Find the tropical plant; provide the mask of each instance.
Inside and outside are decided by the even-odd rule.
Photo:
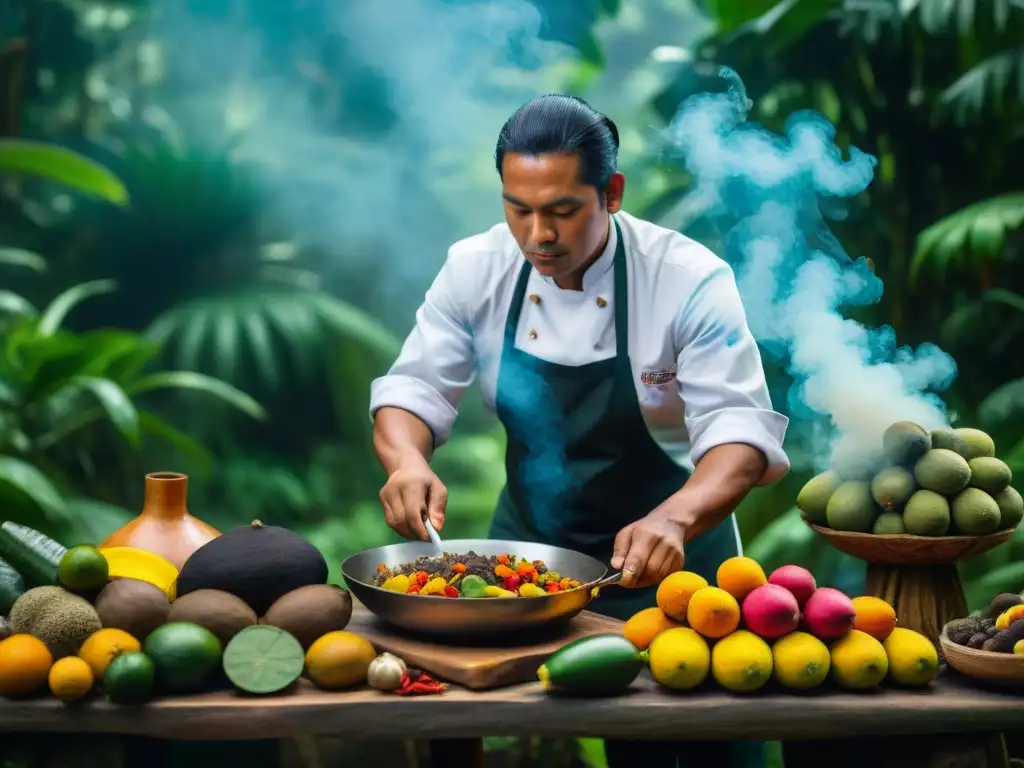
[[[257,420],[266,418],[262,407],[250,396],[225,382],[191,371],[152,370],[146,366],[159,352],[159,346],[131,332],[105,329],[75,334],[64,327],[65,318],[80,302],[115,290],[113,281],[93,281],[67,289],[39,311],[29,300],[9,291],[0,294],[3,314],[0,318],[0,492],[5,518],[57,533],[82,532],[64,494],[86,487],[103,488],[106,477],[117,472],[119,450],[101,430],[106,426],[122,438],[122,446],[138,451],[147,437],[159,437],[189,455],[210,461],[204,448],[149,407],[142,407],[137,401],[154,398],[155,393],[200,392]],[[25,252],[0,252],[8,264],[43,265],[41,257],[29,258]]]

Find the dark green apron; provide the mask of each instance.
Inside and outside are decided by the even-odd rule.
[[[515,347],[515,339],[532,266],[526,260],[521,268],[506,321],[495,402],[497,414],[507,433],[506,471],[508,480],[499,499],[489,534],[490,538],[541,542],[582,552],[610,565],[615,536],[624,527],[644,517],[682,487],[690,475],[663,451],[648,432],[637,395],[628,350],[628,310],[627,267],[622,232],[613,218],[618,240],[613,262],[616,356],[576,367],[547,362]],[[641,745],[645,750],[644,764],[650,768],[676,764],[676,753],[684,765],[752,768],[763,764],[763,745],[743,745],[744,756],[737,754],[741,744],[649,744],[605,742],[610,768],[629,755],[634,762]],[[739,553],[732,516],[715,528],[687,543],[684,567],[713,582],[719,563]],[[590,610],[624,620],[639,610],[656,605],[656,587],[636,589],[609,586],[590,606]],[[645,755],[664,755],[653,763]]]

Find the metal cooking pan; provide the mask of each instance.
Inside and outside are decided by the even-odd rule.
[[[412,541],[375,548],[349,557],[341,563],[341,572],[350,591],[365,607],[383,621],[420,634],[479,637],[545,628],[567,621],[586,608],[595,596],[595,588],[619,580],[620,573],[609,574],[607,567],[595,558],[568,549],[537,543],[505,540],[457,539],[444,541],[444,551],[459,554],[474,553],[487,556],[508,553],[531,560],[541,560],[551,570],[580,582],[580,588],[538,597],[513,598],[452,598],[403,594],[372,586],[379,564],[383,563],[390,568],[413,561],[422,556],[434,556],[437,551],[431,542]]]

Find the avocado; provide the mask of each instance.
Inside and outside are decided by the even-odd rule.
[[[876,502],[887,512],[891,512],[905,504],[916,489],[916,484],[913,475],[902,467],[894,466],[882,470],[873,478],[871,486],[872,495]]]
[[[276,600],[294,589],[313,584],[326,584],[329,568],[321,552],[303,537],[282,527],[266,525],[257,520],[248,526],[236,527],[209,541],[194,552],[182,566],[177,582],[177,597],[202,589],[222,590],[240,598],[259,616],[263,615]]]
[[[903,518],[899,513],[893,512],[883,512],[876,520],[874,524],[872,533],[876,535],[893,535],[904,534],[907,532]]]
[[[969,647],[977,649],[980,649],[989,638],[989,635],[983,632],[979,632],[972,635],[965,644]]]
[[[645,656],[624,636],[617,634],[600,634],[581,638],[571,642],[554,652],[537,671],[538,677],[545,689],[572,694],[611,695],[625,692],[637,677],[645,665]]]
[[[958,454],[947,449],[932,449],[922,456],[914,466],[914,476],[918,484],[923,488],[947,496],[957,494],[969,485],[971,473],[967,460]]]
[[[882,438],[882,449],[885,459],[893,465],[904,466],[911,466],[932,447],[930,434],[922,427],[912,422],[900,421],[892,424],[884,432]]]
[[[798,494],[796,501],[796,505],[803,514],[804,519],[811,523],[820,524],[827,524],[826,512],[828,501],[836,490],[843,482],[838,473],[832,470],[828,470],[810,479],[802,488]]]
[[[948,501],[941,495],[929,490],[922,489],[915,492],[908,501],[903,513],[903,519],[908,533],[923,536],[943,536],[948,532],[951,521],[951,515]]]
[[[951,450],[967,459],[968,450],[967,443],[953,429],[944,427],[934,429],[930,431],[931,441],[931,447],[935,449],[939,448]]]
[[[1024,518],[1024,500],[1019,492],[1010,485],[1000,493],[993,497],[1000,510],[1000,528],[1004,529],[1017,527]]]
[[[1024,638],[1024,619],[1016,621],[1006,629],[991,637],[983,644],[982,649],[997,652],[1010,653],[1016,643]]]
[[[956,619],[947,623],[944,628],[946,636],[953,642],[961,645],[965,645],[969,639],[979,631],[979,622],[969,617],[967,618]]]
[[[993,620],[1005,611],[1014,606],[1024,603],[1024,598],[1017,594],[1011,593],[1001,593],[996,595],[982,613],[982,617]]]
[[[971,471],[970,486],[981,489],[993,497],[1007,488],[1012,480],[1012,473],[1010,467],[1004,462],[997,458],[991,457],[979,457],[968,460],[968,464]]]
[[[1000,526],[1000,510],[994,499],[983,491],[977,488],[967,488],[953,499],[951,506],[953,522],[957,529],[967,535],[984,535],[995,532]]]
[[[17,600],[11,610],[9,618],[13,634],[24,633],[33,635],[43,641],[55,660],[76,655],[84,640],[103,627],[96,611],[88,601],[57,586],[41,586],[29,590]]]
[[[827,522],[830,527],[837,530],[859,532],[870,532],[880,511],[872,497],[870,483],[863,481],[848,481],[839,486],[829,500],[826,511]]]
[[[966,447],[964,458],[969,459],[980,457],[994,457],[996,452],[993,439],[986,433],[981,430],[973,428],[959,428],[955,430],[956,435],[963,441]]]

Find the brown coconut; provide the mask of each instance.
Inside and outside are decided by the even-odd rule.
[[[318,639],[329,632],[341,630],[347,626],[352,614],[352,600],[348,591],[336,585],[316,584],[298,588],[287,593],[274,602],[259,622],[280,628],[292,634],[306,650]]]
[[[94,605],[103,627],[121,629],[141,642],[155,629],[165,623],[170,609],[170,603],[164,591],[146,581],[127,578],[119,578],[108,583],[98,594]]]
[[[191,622],[204,627],[216,636],[224,646],[241,630],[257,623],[257,617],[254,611],[241,599],[225,591],[209,589],[201,589],[187,594],[175,600],[168,615],[168,622]]]

